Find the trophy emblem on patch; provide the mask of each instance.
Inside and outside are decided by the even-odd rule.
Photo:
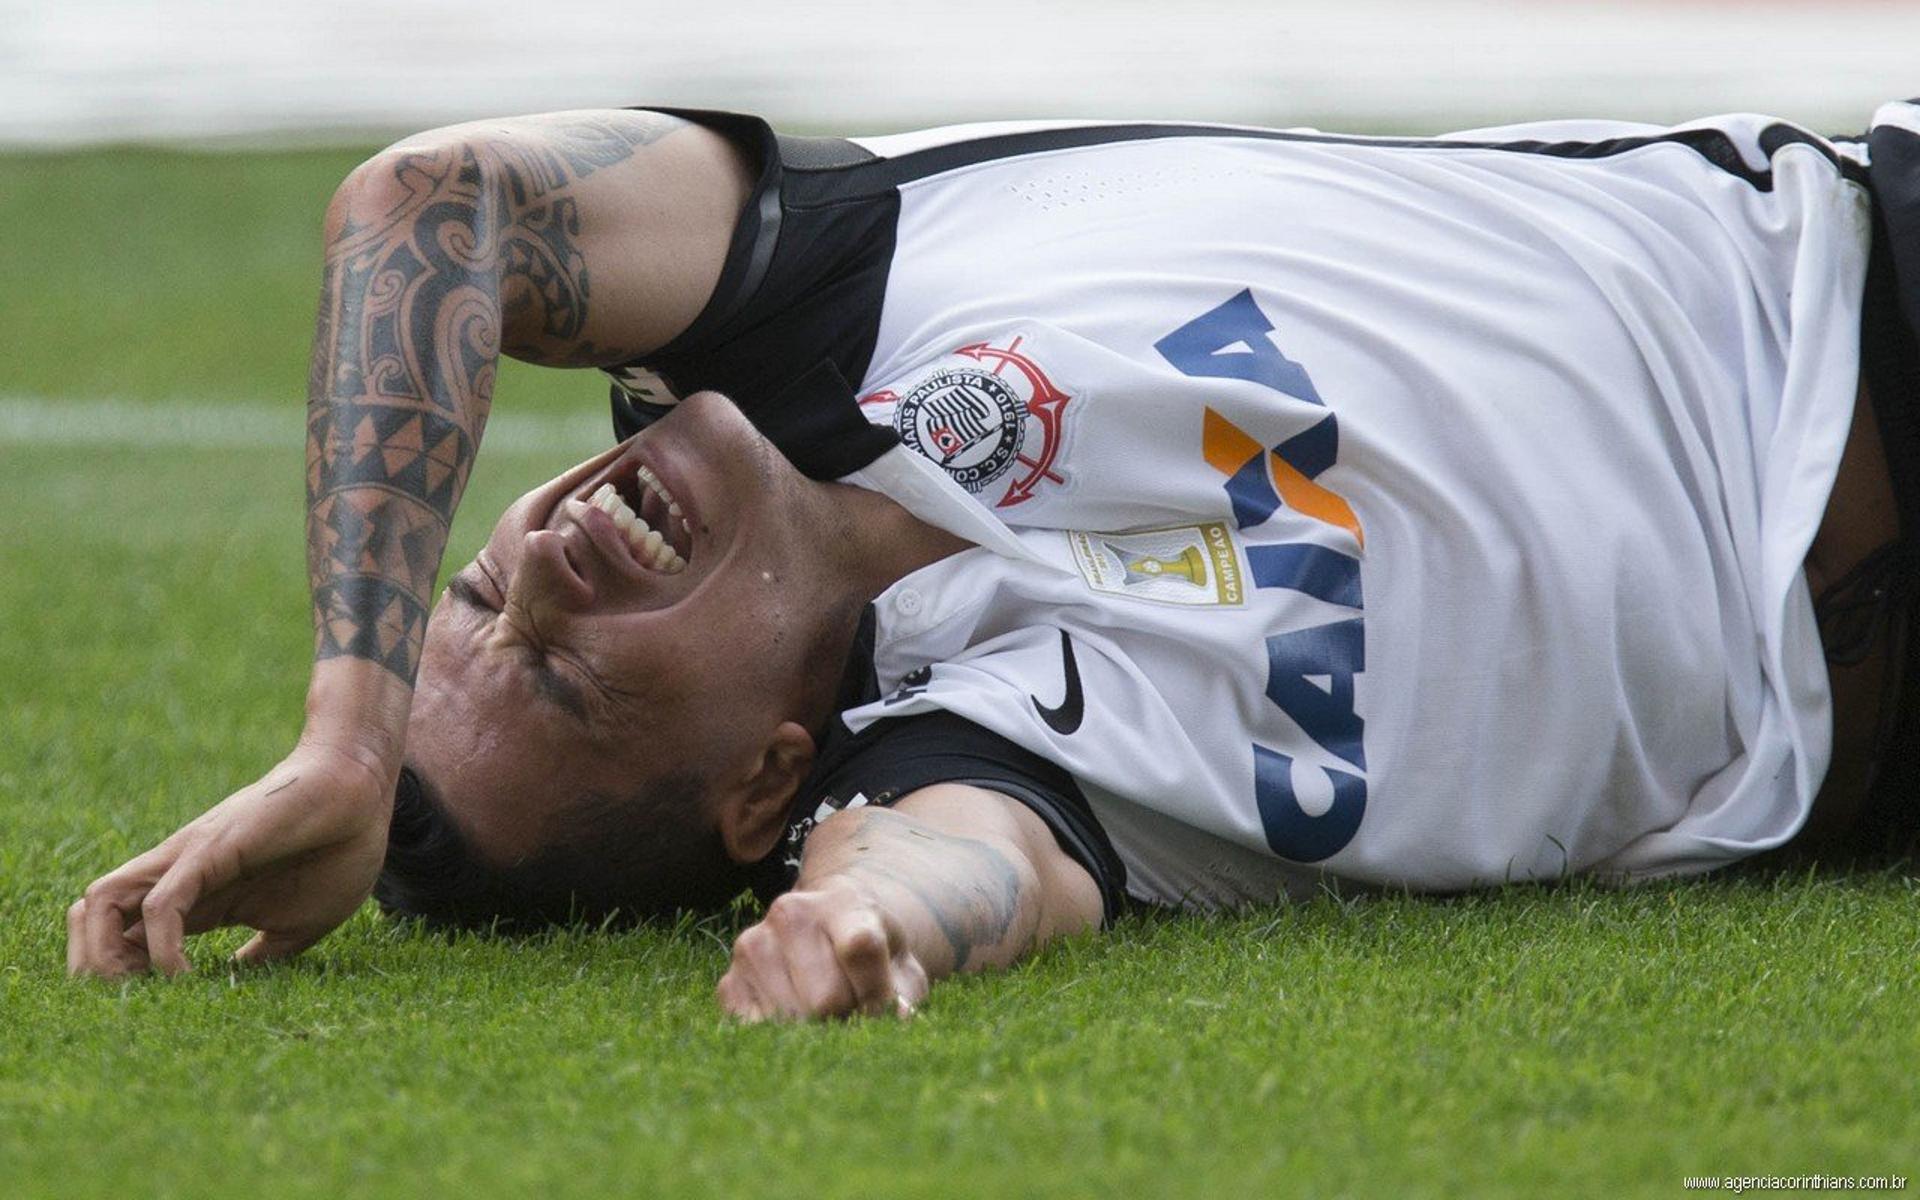
[[[1164,578],[1182,579],[1196,587],[1205,587],[1207,582],[1206,565],[1199,548],[1192,545],[1185,546],[1177,558],[1160,558],[1149,555],[1130,557],[1127,551],[1105,541],[1103,547],[1120,562],[1124,571],[1123,586],[1151,579]]]

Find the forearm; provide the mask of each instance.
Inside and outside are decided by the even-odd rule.
[[[343,184],[329,209],[328,242],[309,382],[307,456],[307,545],[316,663],[308,715],[327,726],[323,736],[350,740],[396,767],[436,578],[453,518],[482,439],[500,353],[574,366],[621,359],[634,347],[595,345],[590,317],[585,225],[576,193],[585,177],[623,161],[672,126],[664,117],[581,114],[425,135],[374,157]]]
[[[875,808],[843,811],[821,825],[809,840],[796,890],[852,889],[896,920],[908,946],[935,979],[959,971],[1008,966],[1034,950],[1050,933],[1039,874],[1018,847],[1001,841],[962,836],[943,831],[907,813]]]
[[[796,886],[771,904],[765,918],[736,938],[730,967],[717,986],[717,999],[726,1010],[749,1021],[895,1012],[908,1016],[926,996],[931,981],[958,971],[1010,965],[1055,936],[1092,928],[1102,919],[1101,893],[1088,872],[1063,852],[1036,813],[1004,795],[965,784],[939,784],[915,791],[890,809],[866,807],[844,810],[818,823],[807,840]]]
[[[328,214],[329,235],[309,380],[306,466],[308,563],[318,662],[343,657],[372,663],[409,689],[415,676],[435,576],[488,412],[503,333],[501,311],[503,237],[514,222],[508,175],[481,146],[457,142],[385,153],[359,168],[337,192]]]
[[[308,700],[309,735],[396,766],[437,568],[488,409],[500,338],[498,254],[487,245],[498,210],[474,179],[461,181],[452,153],[409,156],[391,167],[391,179],[374,178],[385,165],[376,159],[343,186],[329,212],[330,231],[309,379],[306,453],[308,574],[315,632],[315,669]]]

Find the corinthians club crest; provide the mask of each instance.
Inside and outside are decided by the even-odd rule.
[[[999,492],[995,507],[1012,507],[1031,499],[1042,486],[1067,482],[1056,461],[1062,449],[1065,410],[1072,398],[1055,386],[1032,358],[1018,351],[1022,338],[1017,336],[1003,349],[982,341],[956,348],[938,367],[915,382],[904,394],[884,390],[862,398],[862,405],[894,404],[893,423],[907,447],[943,467],[964,489],[976,494]]]

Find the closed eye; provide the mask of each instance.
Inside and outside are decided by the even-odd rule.
[[[463,575],[458,575],[449,580],[448,591],[450,597],[464,605],[485,613],[497,614],[500,609],[486,601],[479,589]]]
[[[585,693],[579,685],[556,669],[548,655],[536,648],[528,647],[527,657],[534,689],[543,699],[583,725],[589,722],[589,710]],[[451,600],[491,617],[502,611],[490,603],[476,585],[462,574],[449,579],[448,593]]]
[[[551,658],[536,651],[530,660],[535,688],[545,699],[582,724],[589,723],[590,715],[585,694],[579,685],[554,668]]]

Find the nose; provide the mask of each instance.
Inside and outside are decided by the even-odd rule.
[[[506,603],[525,610],[537,623],[543,615],[581,610],[593,604],[595,593],[592,584],[575,565],[564,534],[559,531],[541,529],[529,532],[524,538],[520,563],[507,590]]]

